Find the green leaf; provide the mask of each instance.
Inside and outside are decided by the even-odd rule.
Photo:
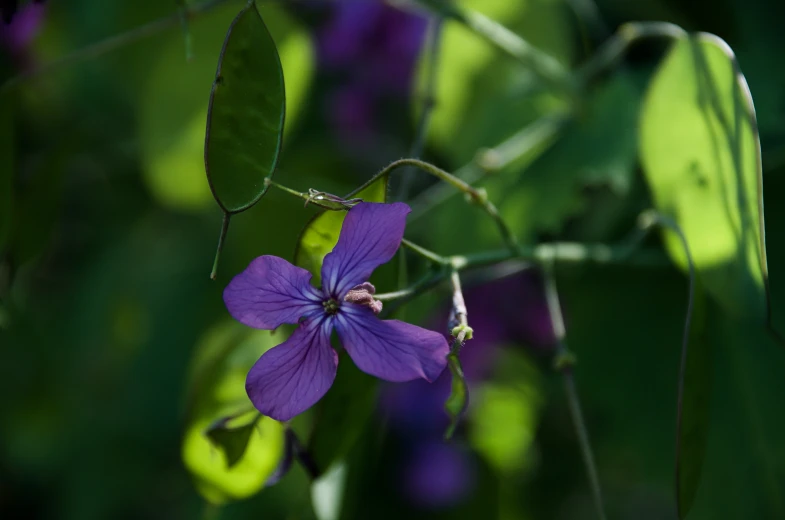
[[[755,112],[749,91],[731,50],[723,41],[712,35],[700,34],[680,39],[675,43],[652,80],[644,102],[640,127],[640,146],[644,170],[657,210],[675,220],[686,236],[699,277],[709,295],[716,299],[725,311],[736,317],[764,322],[767,312],[767,270],[763,230],[761,159]],[[687,269],[686,258],[676,233],[664,231],[666,247],[673,260],[683,269]]]
[[[301,233],[294,255],[294,264],[307,269],[314,275],[313,283],[320,284],[321,265],[325,255],[331,251],[337,243],[343,221],[346,215],[346,211],[323,211],[315,216],[306,226]],[[386,202],[388,179],[386,175],[359,192],[349,194],[346,198],[357,197],[369,202]]]
[[[238,463],[246,452],[252,434],[261,416],[258,412],[251,411],[246,414],[243,414],[239,417],[228,417],[220,419],[206,430],[205,434],[215,446],[221,449],[225,454],[228,468],[231,468]],[[243,421],[238,425],[234,423],[238,421]]]
[[[284,456],[284,428],[282,424],[255,412],[245,392],[245,378],[249,369],[263,352],[280,342],[280,338],[267,332],[250,329],[234,322],[228,322],[209,331],[197,347],[191,370],[188,400],[188,421],[182,447],[182,454],[185,465],[192,475],[199,492],[209,501],[217,504],[249,497],[261,490]]]
[[[708,442],[713,371],[713,350],[709,335],[709,324],[707,302],[701,285],[696,283],[693,310],[689,331],[686,360],[682,383],[682,396],[678,412],[678,424],[676,454],[676,493],[679,518],[685,518],[693,506],[700,482]]]
[[[533,469],[531,453],[535,445],[544,398],[539,369],[519,350],[508,349],[501,352],[493,380],[477,384],[474,390],[467,431],[470,442],[477,451],[493,468],[506,477]]]
[[[466,382],[458,354],[452,351],[447,357],[448,362],[448,366],[452,376],[451,387],[451,391],[444,405],[445,410],[450,418],[450,423],[443,437],[447,440],[451,438],[468,404],[468,386]]]
[[[276,46],[254,4],[250,2],[236,17],[228,31],[220,57],[208,109],[205,145],[205,164],[209,183],[216,201],[226,213],[238,213],[254,205],[266,192],[265,179],[271,177],[275,169],[281,148],[285,113],[285,97],[283,73]]]
[[[204,179],[205,122],[208,108],[205,102],[209,95],[226,28],[236,13],[236,5],[227,4],[206,16],[195,18],[188,24],[193,43],[193,58],[188,61],[184,60],[182,34],[171,33],[152,57],[154,62],[148,64],[145,73],[146,80],[139,90],[139,127],[138,134],[145,184],[157,201],[162,205],[181,211],[191,212],[200,211],[212,204],[212,196],[209,185]],[[313,56],[308,34],[285,13],[280,6],[267,5],[259,10],[268,22],[279,52],[286,82],[286,134],[290,132],[301,108],[313,74]]]

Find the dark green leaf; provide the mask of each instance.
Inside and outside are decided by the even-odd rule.
[[[468,404],[468,388],[461,365],[459,357],[456,352],[452,352],[447,356],[448,366],[452,375],[451,390],[450,394],[445,402],[444,407],[450,418],[450,423],[447,430],[444,435],[445,439],[450,439],[453,435],[456,428]]]
[[[227,462],[227,467],[231,468],[239,462],[245,453],[252,434],[261,415],[252,411],[250,421],[239,425],[235,424],[239,418],[233,417],[222,418],[212,425],[205,431],[205,435],[213,444],[224,452]]]
[[[706,298],[700,284],[696,284],[692,317],[690,325],[685,366],[683,375],[681,400],[678,412],[678,423],[676,456],[677,502],[679,517],[684,519],[692,508],[697,492],[701,477],[708,439],[709,430],[713,367],[712,357],[713,351],[709,335],[709,322]]]
[[[17,182],[14,205],[13,226],[10,248],[14,261],[18,266],[33,258],[44,250],[51,240],[52,234],[55,229],[60,211],[64,185],[63,178],[71,141],[66,135],[54,149],[48,150],[39,163],[33,165],[24,177]]]
[[[241,212],[256,203],[266,192],[265,179],[272,176],[277,163],[282,141],[285,110],[285,94],[282,67],[275,44],[253,3],[249,3],[236,17],[227,34],[219,61],[208,110],[205,146],[205,164],[211,189],[219,205],[228,213]]]
[[[729,47],[716,36],[702,34],[680,39],[672,48],[651,82],[641,116],[640,145],[644,169],[657,209],[675,220],[686,236],[700,278],[707,292],[731,315],[763,322],[767,313],[767,273],[765,247],[761,230],[763,226],[760,149],[754,107],[744,78]],[[669,254],[682,269],[688,268],[684,252],[676,234],[665,230],[665,241]]]
[[[15,132],[13,103],[9,91],[0,91],[0,255],[4,250],[11,235],[13,212],[13,192],[15,172]]]

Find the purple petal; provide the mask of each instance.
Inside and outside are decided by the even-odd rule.
[[[338,315],[335,326],[344,347],[355,363],[364,372],[388,381],[402,382],[420,378],[433,382],[445,368],[449,347],[445,338],[442,334],[396,320],[379,320],[370,309],[344,302]]]
[[[322,267],[322,278],[325,292],[340,301],[349,289],[368,280],[375,268],[389,261],[394,255],[400,245],[404,232],[406,216],[411,210],[408,205],[401,203],[386,204],[376,203],[360,203],[349,210],[342,227],[338,241],[332,252],[326,255]]]
[[[264,353],[249,371],[246,381],[246,391],[254,406],[263,414],[279,421],[286,421],[311,407],[324,395],[333,383],[337,369],[338,357],[330,344],[330,335],[332,328],[332,320],[321,315],[307,320],[298,327],[288,340]]]
[[[294,266],[285,260],[274,256],[260,256],[251,262],[245,270],[233,278],[223,293],[225,304],[231,315],[243,324],[260,329],[274,329],[284,323],[295,324],[301,317],[322,311],[322,294],[310,285],[311,273],[304,269]]]

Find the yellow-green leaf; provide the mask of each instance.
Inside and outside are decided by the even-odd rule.
[[[192,475],[199,491],[208,501],[218,504],[251,496],[263,488],[267,480],[275,471],[284,454],[284,429],[282,424],[267,417],[261,417],[254,411],[245,391],[245,378],[249,369],[263,352],[280,342],[281,338],[268,332],[254,330],[230,321],[210,330],[197,348],[192,366],[188,396],[188,422],[182,446],[182,454],[185,465]]]
[[[750,318],[763,323],[767,314],[767,273],[763,226],[760,147],[752,98],[730,48],[720,39],[711,35],[701,34],[682,38],[675,43],[652,80],[645,99],[640,126],[640,146],[645,174],[658,210],[673,219],[684,232],[700,279],[708,294],[716,300],[727,313],[745,319]],[[687,268],[686,258],[678,237],[672,231],[664,231],[668,253],[683,270]]]

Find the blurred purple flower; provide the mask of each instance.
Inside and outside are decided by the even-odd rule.
[[[6,50],[11,57],[18,61],[25,61],[27,48],[38,33],[44,17],[46,7],[40,3],[31,3],[18,10],[9,23],[0,22],[0,47]]]
[[[411,502],[421,507],[435,509],[451,506],[467,498],[475,483],[475,469],[471,456],[456,444],[447,444],[435,440],[421,443],[412,451],[404,464],[403,473],[404,493]]]
[[[329,20],[317,33],[317,50],[320,69],[339,78],[340,86],[337,91],[329,95],[328,119],[342,137],[349,141],[366,138],[373,133],[375,120],[387,101],[391,99],[404,99],[409,93],[418,56],[424,40],[427,20],[421,16],[396,9],[379,0],[344,0],[333,4]]]
[[[375,269],[391,259],[400,245],[404,233],[406,215],[412,210],[405,204],[359,203],[347,212],[336,247],[324,259],[321,272],[323,287],[318,289],[310,285],[311,273],[275,256],[259,256],[225,288],[224,299],[230,314],[243,324],[260,329],[274,329],[285,323],[300,324],[288,340],[263,354],[250,371],[246,380],[246,390],[255,407],[262,413],[280,421],[288,420],[312,406],[328,391],[336,375],[338,356],[329,343],[334,328],[346,350],[361,371],[388,381],[401,382],[422,378],[432,382],[444,369],[449,348],[444,335],[396,320],[380,320],[375,316],[381,308],[380,302],[373,300],[374,288],[367,280]]]

